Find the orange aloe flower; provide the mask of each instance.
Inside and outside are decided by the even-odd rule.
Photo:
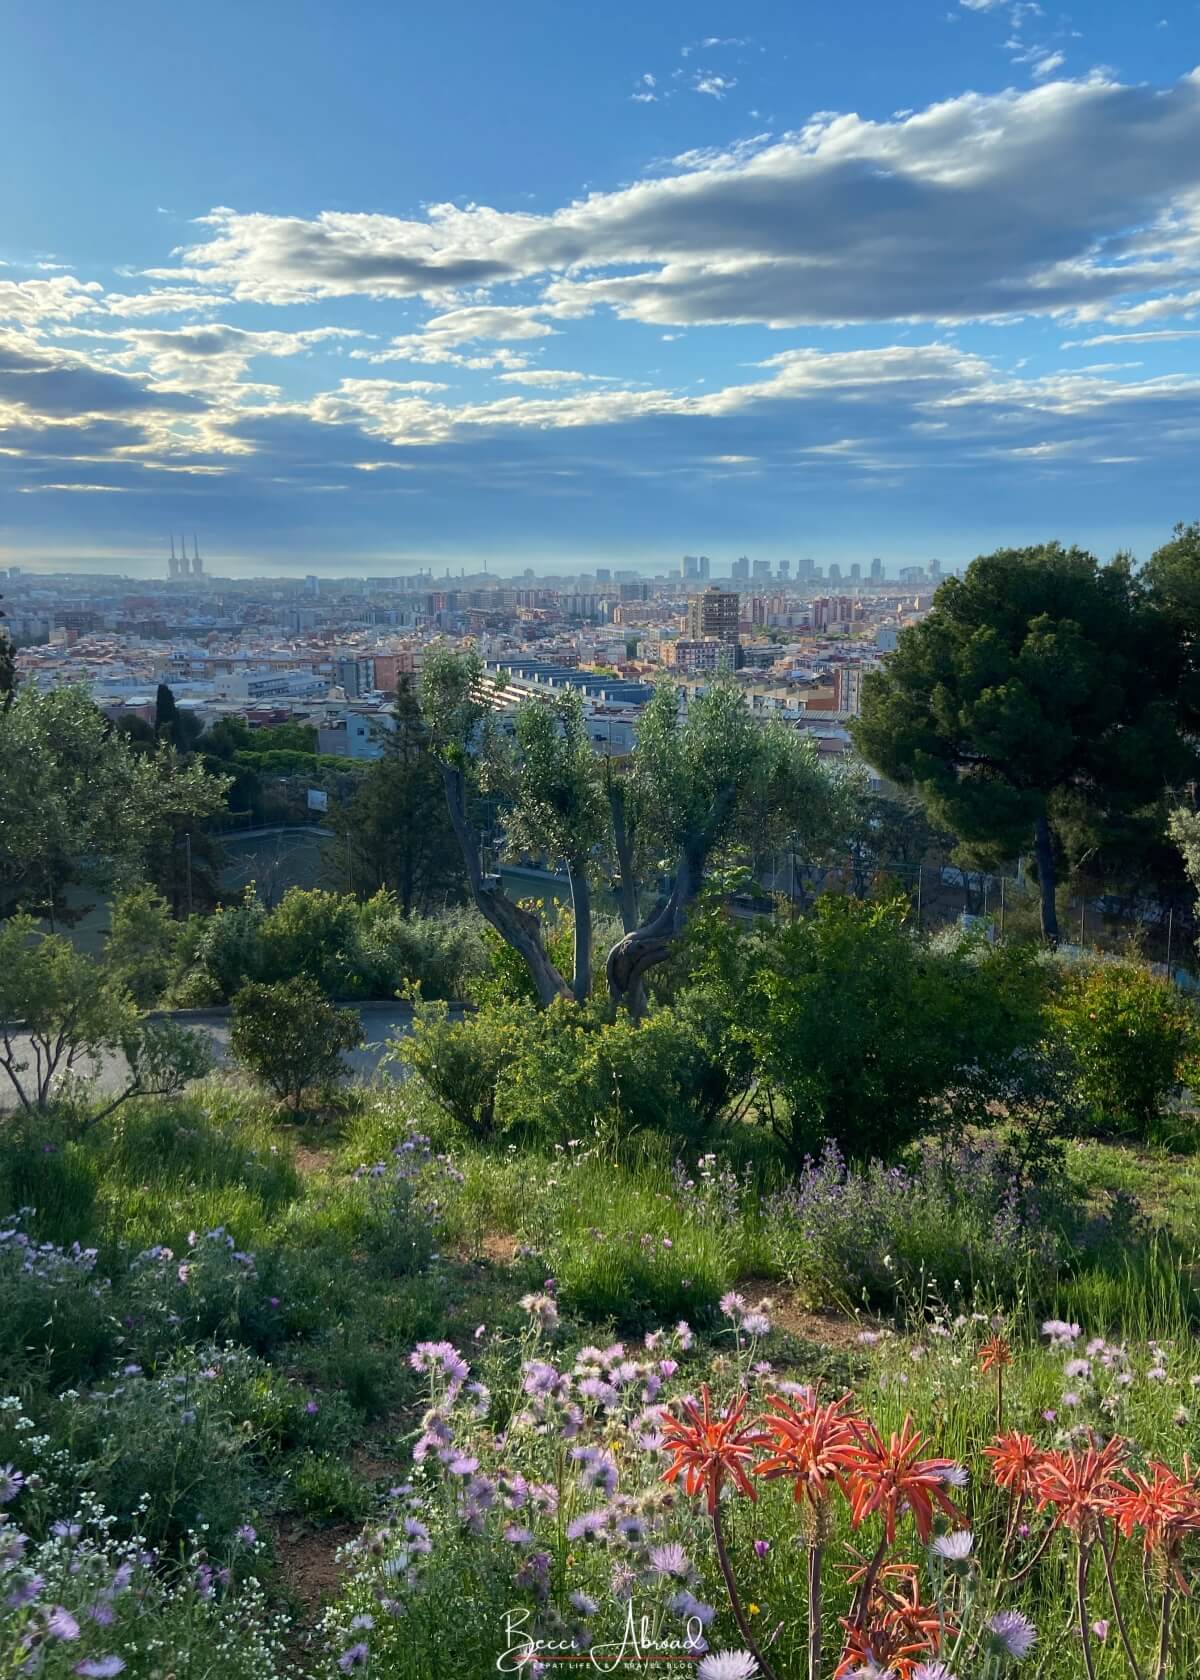
[[[1146,1552],[1165,1545],[1169,1551],[1187,1534],[1200,1529],[1200,1492],[1185,1460],[1184,1479],[1161,1461],[1151,1461],[1146,1476],[1126,1469],[1124,1482],[1117,1482],[1105,1502],[1106,1513],[1112,1516],[1121,1532],[1128,1539],[1140,1528]]]
[[[866,1626],[860,1626],[853,1617],[841,1618],[847,1639],[833,1680],[864,1669],[889,1672],[901,1680],[909,1680],[915,1667],[938,1652],[943,1632],[953,1636],[958,1630],[944,1619],[936,1606],[922,1604],[915,1573],[905,1580],[903,1588],[894,1592],[886,1589],[873,1598]]]
[[[1033,1487],[1039,1512],[1049,1506],[1054,1509],[1054,1525],[1066,1527],[1079,1535],[1091,1535],[1097,1520],[1106,1512],[1108,1498],[1120,1487],[1113,1476],[1124,1456],[1124,1443],[1115,1436],[1100,1449],[1090,1445],[1081,1453],[1054,1450],[1044,1453],[1033,1472]]]
[[[767,1398],[768,1412],[757,1421],[773,1451],[754,1466],[755,1473],[769,1479],[785,1477],[793,1480],[795,1501],[807,1501],[814,1510],[822,1505],[835,1483],[846,1487],[845,1473],[856,1460],[858,1445],[855,1430],[864,1420],[845,1412],[852,1398],[848,1392],[837,1400],[819,1405],[812,1392],[797,1408],[775,1394]]]
[[[995,1436],[992,1446],[983,1449],[983,1456],[991,1460],[993,1478],[997,1486],[1007,1490],[1012,1497],[1025,1497],[1033,1491],[1036,1470],[1045,1455],[1031,1437],[1016,1430]]]
[[[918,1455],[925,1438],[916,1430],[911,1414],[906,1416],[899,1434],[893,1432],[886,1444],[874,1423],[854,1426],[858,1445],[847,1477],[852,1525],[858,1528],[868,1515],[878,1512],[883,1516],[887,1541],[893,1544],[897,1520],[906,1508],[911,1510],[921,1543],[929,1542],[936,1508],[952,1520],[963,1521],[962,1514],[945,1493],[946,1484],[957,1468],[952,1460],[941,1458],[921,1459]]]
[[[1000,1371],[1012,1364],[1012,1352],[1010,1344],[1002,1335],[997,1334],[979,1347],[979,1364],[981,1372],[986,1373],[994,1369]]]
[[[715,1514],[720,1493],[727,1477],[747,1496],[756,1500],[756,1492],[745,1471],[756,1449],[765,1444],[768,1438],[755,1429],[740,1427],[748,1401],[744,1393],[720,1415],[713,1415],[708,1385],[702,1385],[700,1406],[689,1400],[680,1401],[681,1418],[664,1411],[664,1447],[675,1456],[662,1480],[672,1482],[682,1476],[685,1490],[691,1496],[705,1489],[709,1515]]]

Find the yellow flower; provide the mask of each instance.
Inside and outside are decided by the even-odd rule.
[[[750,1615],[756,1615],[760,1614],[760,1607],[754,1603],[749,1603],[747,1608]]]

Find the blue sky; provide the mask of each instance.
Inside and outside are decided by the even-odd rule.
[[[772,558],[964,560],[990,547],[1051,537],[1146,553],[1200,506],[1200,5],[1190,0],[1061,9],[1045,0],[845,0],[840,6],[529,3],[418,6],[259,0],[251,4],[0,0],[0,149],[0,558],[37,565],[89,557],[158,565],[170,530],[196,531],[216,570],[377,570],[414,563],[506,569],[669,565],[683,551]]]

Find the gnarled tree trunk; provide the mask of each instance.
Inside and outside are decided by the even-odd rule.
[[[584,1004],[591,992],[593,938],[591,899],[586,857],[580,856],[568,861],[567,868],[570,885],[574,923],[573,980],[571,989],[577,1003]]]
[[[1047,817],[1044,812],[1036,818],[1034,836],[1041,909],[1041,925],[1043,935],[1050,946],[1058,946],[1060,935],[1056,906],[1056,873],[1053,841]]]
[[[442,763],[441,770],[450,819],[463,856],[473,901],[482,916],[526,962],[538,994],[539,1003],[544,1007],[558,998],[571,997],[571,990],[545,951],[541,925],[537,917],[509,898],[498,881],[488,880],[483,873],[479,839],[471,827],[466,808],[466,785],[464,773],[455,765]]]

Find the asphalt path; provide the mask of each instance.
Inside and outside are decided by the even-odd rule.
[[[388,1040],[406,1035],[412,1028],[412,1007],[398,1001],[353,1005],[363,1024],[365,1039],[363,1047],[345,1054],[348,1082],[366,1082],[376,1074],[388,1048]],[[223,1067],[229,1063],[230,1013],[228,1009],[171,1012],[151,1018],[168,1018],[203,1034],[210,1044],[217,1067]],[[127,1064],[119,1051],[105,1054],[96,1071],[95,1084],[98,1091],[116,1094],[127,1084]],[[0,1111],[17,1107],[17,1098],[7,1077],[0,1070]],[[92,1080],[90,1064],[76,1063],[76,1072]],[[392,1065],[384,1077],[403,1078],[404,1069]],[[15,1044],[22,1045],[20,1033],[14,1035]]]

